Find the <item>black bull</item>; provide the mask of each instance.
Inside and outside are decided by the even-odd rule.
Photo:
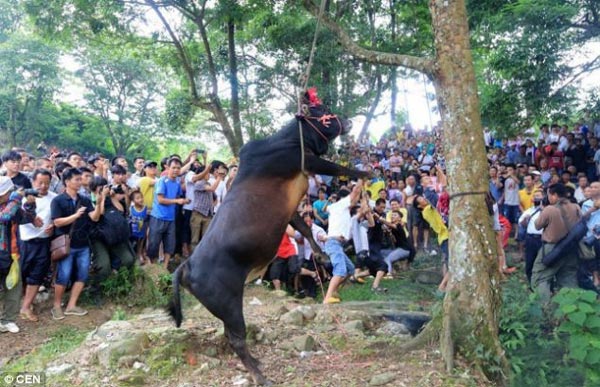
[[[173,276],[174,296],[168,308],[177,325],[181,326],[182,318],[179,290],[180,284],[190,291],[211,313],[223,321],[225,334],[231,346],[251,374],[256,383],[269,384],[258,368],[259,362],[248,351],[245,340],[246,330],[243,312],[243,292],[246,277],[253,268],[264,267],[273,259],[287,225],[290,224],[310,241],[313,251],[322,253],[312,236],[309,228],[297,213],[297,207],[308,187],[308,179],[301,169],[301,147],[298,123],[294,120],[275,134],[265,139],[250,142],[241,149],[239,170],[230,190],[200,243],[189,258],[178,267]],[[302,121],[306,172],[334,176],[366,177],[365,173],[340,166],[319,157],[327,152],[329,142],[349,130],[349,122],[339,119],[319,105],[308,108],[306,116],[296,118]]]

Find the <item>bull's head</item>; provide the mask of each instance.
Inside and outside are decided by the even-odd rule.
[[[322,104],[320,100],[317,96],[315,87],[306,91],[303,97],[302,104],[302,111],[298,114],[297,118],[303,122],[304,135],[304,139],[309,148],[317,155],[321,155],[327,152],[328,144],[340,135],[348,134],[352,126],[352,121],[341,118],[331,112],[328,107]]]

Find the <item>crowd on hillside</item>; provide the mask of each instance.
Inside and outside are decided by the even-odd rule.
[[[3,309],[0,332],[18,333],[17,319],[39,321],[32,304],[38,291],[54,290],[52,319],[86,315],[87,311],[77,304],[84,287],[96,299],[102,299],[102,282],[115,271],[135,265],[162,264],[167,269],[174,255],[189,257],[204,234],[236,177],[237,164],[209,161],[206,152],[194,150],[184,157],[172,154],[158,162],[135,156],[131,168],[126,157],[118,156],[110,160],[100,154],[86,155],[73,151],[63,154],[56,150],[38,158],[23,149],[12,149],[2,154],[0,172],[0,299]],[[388,132],[375,144],[366,136],[356,141],[349,137],[329,158],[338,163],[371,173],[371,179],[355,181],[318,175],[309,177],[309,188],[298,209],[316,240],[332,260],[326,267],[315,262],[309,243],[295,230],[288,226],[273,262],[260,280],[269,280],[277,290],[285,287],[297,296],[316,296],[319,285],[329,282],[323,303],[340,303],[338,288],[346,280],[363,284],[366,276],[373,276],[372,291],[387,292],[381,281],[409,268],[418,252],[441,257],[444,277],[438,288],[443,292],[448,284],[449,196],[441,130],[415,131],[408,127]],[[596,201],[600,207],[600,128],[542,125],[536,138],[495,139],[487,130],[484,134],[490,167],[488,205],[491,223],[496,231],[501,275],[512,274],[516,269],[507,265],[504,251],[511,237],[526,261],[525,272],[532,288],[548,299],[557,287],[578,285],[592,289],[599,288],[600,212],[594,212]],[[567,249],[560,260],[550,267],[540,261],[580,218],[582,207],[589,232],[577,249]],[[62,251],[65,239],[70,247],[68,254]]]

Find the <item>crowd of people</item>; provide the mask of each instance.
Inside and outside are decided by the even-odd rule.
[[[108,159],[101,154],[85,155],[75,151],[63,154],[56,150],[38,158],[23,149],[13,149],[2,154],[0,170],[0,299],[3,307],[0,332],[19,332],[17,319],[39,321],[32,304],[38,291],[54,290],[52,319],[86,315],[87,311],[77,304],[84,287],[96,299],[102,299],[102,283],[115,271],[135,265],[162,264],[167,269],[174,255],[188,257],[202,238],[236,177],[237,165],[216,160],[209,162],[207,153],[197,148],[184,158],[174,154],[157,162],[135,156],[132,169],[124,155]],[[317,263],[309,243],[290,225],[282,237],[275,259],[258,281],[269,280],[275,289],[286,288],[299,297],[316,297],[319,286],[329,281],[323,303],[340,303],[339,287],[345,282],[365,283],[366,276],[373,276],[372,291],[386,293],[381,280],[394,277],[397,270],[408,270],[418,252],[441,258],[444,277],[438,288],[444,292],[448,283],[449,199],[441,130],[415,131],[409,126],[402,130],[389,131],[375,144],[366,136],[356,141],[349,137],[330,157],[334,162],[371,173],[369,180],[351,181],[345,177],[309,176],[309,189],[297,210],[312,231],[313,237],[331,259],[330,266]],[[497,140],[488,132],[484,133],[490,166],[488,204],[491,224],[496,232],[500,275],[514,274],[516,268],[507,266],[504,250],[512,239],[525,262],[525,274],[532,288],[547,300],[558,286],[580,286],[599,289],[600,213],[594,210],[600,206],[600,134],[578,125],[570,131],[567,126],[541,125],[539,137]],[[568,249],[556,265],[544,266],[542,259],[582,216],[581,207],[589,230],[579,249]],[[61,247],[56,242],[63,235],[71,248],[66,256],[53,259]],[[70,288],[68,300],[62,299]],[[15,270],[20,280],[14,281]]]

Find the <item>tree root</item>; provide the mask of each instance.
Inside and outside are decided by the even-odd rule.
[[[439,335],[441,319],[441,313],[433,318],[417,336],[411,340],[396,348],[395,347],[394,353],[398,355],[402,355],[407,353],[421,348],[439,341],[440,337]]]

